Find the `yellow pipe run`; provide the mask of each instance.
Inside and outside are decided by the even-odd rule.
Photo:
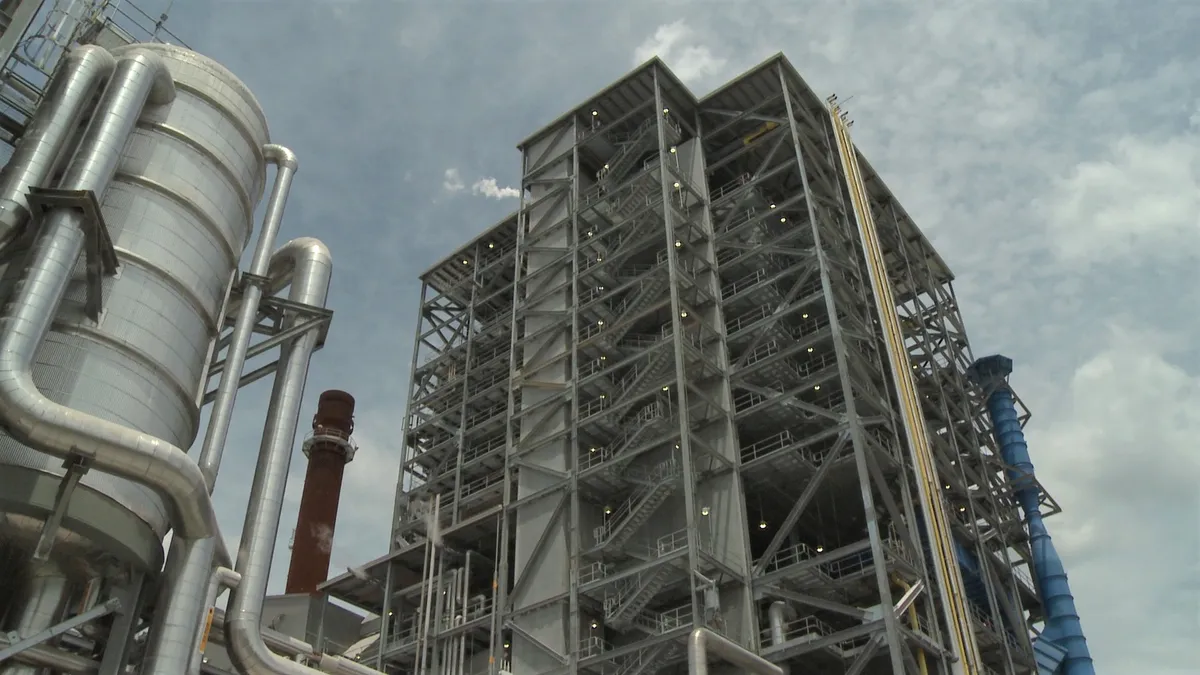
[[[907,612],[910,628],[915,632],[919,631],[920,625],[919,617],[915,601],[909,604]],[[928,675],[928,667],[925,649],[917,649],[917,662],[919,675]],[[906,593],[911,589],[911,585],[897,575],[892,575],[892,581]]]
[[[838,106],[830,103],[830,114],[837,144],[858,225],[886,343],[891,357],[893,376],[905,422],[906,433],[919,476],[918,487],[928,512],[930,542],[935,548],[938,581],[945,599],[949,628],[954,640],[955,651],[965,675],[978,675],[980,660],[974,634],[965,604],[961,572],[955,560],[948,521],[939,488],[940,484],[928,442],[928,434],[918,397],[887,271],[855,149]]]

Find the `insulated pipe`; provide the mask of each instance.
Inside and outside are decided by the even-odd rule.
[[[785,617],[785,613],[787,610],[787,604],[782,601],[775,601],[769,607],[768,614],[771,642],[773,646],[781,645],[786,642]],[[790,666],[782,663],[779,667],[784,675],[790,674]]]
[[[298,164],[295,153],[284,146],[269,144],[262,147],[266,160],[277,167],[274,184],[266,207],[262,226],[248,272],[225,361],[211,410],[208,427],[197,459],[209,493],[213,491],[227,439],[234,407],[267,276],[291,186]],[[193,655],[197,625],[205,611],[203,591],[213,565],[215,539],[206,538],[194,540],[173,539],[165,571],[166,582],[162,584],[143,668],[148,673],[177,675],[184,672]]]
[[[316,345],[317,329],[312,329],[282,348],[245,519],[238,558],[238,570],[242,579],[230,602],[225,619],[225,637],[230,656],[241,675],[313,675],[313,669],[272,653],[264,642],[261,630],[263,606],[293,448],[310,358]],[[271,275],[291,273],[289,300],[300,304],[324,307],[332,270],[331,257],[326,246],[314,238],[301,238],[285,244],[272,258]],[[321,671],[364,675],[379,675],[374,671],[337,657],[319,656]]]
[[[690,634],[688,642],[688,675],[708,675],[708,656],[710,651],[719,657],[738,667],[756,675],[784,675],[784,670],[779,666],[774,664],[720,635],[706,628],[697,628]]]
[[[19,442],[61,459],[82,456],[90,460],[94,468],[151,487],[172,505],[179,534],[188,539],[218,535],[219,529],[202,473],[185,451],[153,436],[51,401],[39,391],[33,381],[31,365],[61,303],[85,242],[83,215],[78,209],[56,208],[45,219],[30,252],[29,261],[0,316],[0,423]],[[115,172],[120,155],[145,106],[169,104],[175,93],[172,77],[159,57],[145,50],[134,50],[120,58],[78,150],[61,183],[61,188],[103,194]]]
[[[30,212],[26,196],[31,187],[47,186],[58,158],[63,152],[83,118],[87,107],[114,69],[116,61],[109,52],[99,46],[86,45],[73,48],[66,57],[66,65],[51,82],[41,103],[36,110],[9,160],[0,171],[0,246],[20,235],[29,218]]]
[[[223,588],[233,589],[237,587],[241,580],[241,575],[231,569],[222,566],[214,567],[209,580],[205,596],[205,603],[202,610],[202,618],[194,637],[193,648],[189,654],[186,666],[188,675],[200,675],[203,662],[203,651],[202,646],[211,636],[215,625],[213,617],[216,611],[215,604]]]
[[[1045,628],[1039,639],[1055,643],[1067,651],[1061,666],[1062,675],[1094,675],[1095,671],[1063,563],[1057,552],[1046,527],[1040,509],[1040,492],[1035,479],[1034,469],[1013,396],[1005,380],[1012,373],[1012,360],[1000,354],[979,359],[971,367],[969,374],[987,393],[987,409],[993,425],[993,432],[1005,463],[1010,467],[1008,474],[1015,499],[1023,511],[1029,536],[1035,577],[1045,610]]]

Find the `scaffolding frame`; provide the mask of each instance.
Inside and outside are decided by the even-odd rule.
[[[965,376],[972,357],[948,269],[865,160],[858,157],[909,360],[892,364],[874,305],[847,177],[836,152],[834,114],[782,56],[776,56],[699,101],[656,58],[524,142],[520,209],[424,274],[391,553],[322,587],[385,617],[374,664],[411,673],[417,650],[430,650],[423,664],[440,664],[454,650],[476,656],[463,672],[642,674],[659,672],[683,662],[685,637],[695,628],[709,629],[780,664],[801,658],[810,673],[1032,672],[1028,625],[1039,613],[1036,591],[1021,570],[1029,551],[978,392]],[[891,368],[912,368],[953,538],[975,557],[974,576],[962,571],[980,670],[959,666],[917,492],[919,479],[907,450]],[[448,618],[434,600],[449,569],[466,580],[470,610]],[[790,612],[778,643],[767,629],[766,603],[783,601]],[[459,569],[466,550],[487,563]]]

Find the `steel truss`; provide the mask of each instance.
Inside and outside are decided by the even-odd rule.
[[[1026,673],[1033,667],[1024,611],[1037,616],[1037,596],[1022,569],[1029,551],[977,389],[964,374],[972,359],[948,270],[862,158],[861,172],[904,345],[893,352],[872,291],[875,270],[854,215],[855,185],[839,157],[831,111],[779,56],[699,102],[656,60],[524,144],[520,210],[424,275],[392,551],[386,563],[383,638],[372,658],[402,674],[456,650],[467,658],[466,672],[641,674],[671,670],[685,659],[683,639],[694,628],[710,629],[777,662],[793,661],[811,673],[963,673],[954,654],[979,651],[979,672]],[[937,485],[924,485],[908,441],[894,368],[912,370]],[[931,541],[926,510],[933,498],[950,525]],[[432,601],[451,573],[462,602]],[[768,607],[783,602],[786,621],[771,635]],[[948,541],[968,563],[946,562]]]

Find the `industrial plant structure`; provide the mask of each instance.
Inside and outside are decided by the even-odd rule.
[[[395,674],[476,673],[639,675],[706,670],[696,642],[717,636],[776,665],[739,661],[742,672],[841,673],[1092,673],[1091,663],[1063,572],[1041,521],[1058,509],[1034,477],[1021,430],[1026,416],[1006,383],[1010,364],[1003,356],[973,361],[948,268],[848,137],[850,123],[834,98],[818,98],[784,57],[776,56],[699,100],[655,58],[521,143],[521,208],[423,274],[391,553],[321,587],[324,592],[384,617],[363,663]]]
[[[818,99],[784,58],[777,56],[699,101],[656,58],[522,143],[522,208],[425,274],[390,554],[326,582],[343,465],[354,457],[352,396],[336,390],[322,394],[304,450],[310,461],[286,595],[266,596],[309,360],[326,338],[331,257],[324,243],[306,237],[275,247],[298,159],[270,138],[265,114],[248,88],[221,65],[182,46],[156,20],[117,0],[0,1],[0,138],[8,147],[0,185],[0,675],[40,674],[451,675],[707,673],[710,656],[750,673],[1091,674],[1091,662],[1065,577],[1042,519],[1058,510],[1034,477],[1005,357],[972,360],[947,268],[852,144],[837,100]],[[238,551],[226,551],[211,500],[240,386],[269,376],[273,385]],[[275,167],[260,231],[254,213],[268,184],[268,165]],[[278,349],[278,359],[247,372],[247,362]],[[367,618],[332,603],[335,598],[366,609]]]

